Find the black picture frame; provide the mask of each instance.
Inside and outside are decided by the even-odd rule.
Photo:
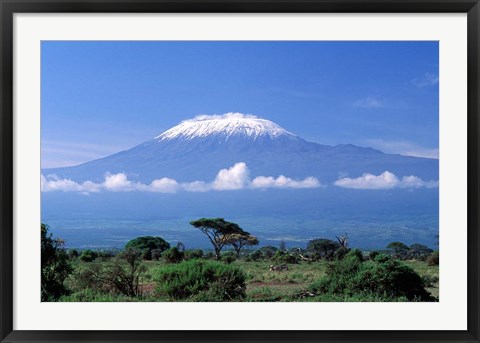
[[[408,342],[479,342],[479,249],[480,245],[479,234],[479,137],[480,133],[479,118],[479,86],[480,80],[479,59],[480,5],[478,0],[284,0],[80,0],[73,1],[60,0],[0,0],[1,36],[0,43],[1,57],[1,147],[0,151],[1,169],[0,185],[1,203],[0,254],[0,342],[189,342],[204,341],[243,342],[328,342],[385,341]],[[15,195],[13,191],[14,170],[13,165],[13,19],[14,13],[111,13],[151,13],[155,12],[226,13],[232,12],[241,13],[300,13],[304,12],[345,13],[467,13],[468,27],[468,224],[468,305],[467,330],[461,331],[271,331],[175,331],[13,331],[13,199]]]

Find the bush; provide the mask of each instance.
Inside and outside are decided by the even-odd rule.
[[[279,250],[275,253],[275,254],[272,259],[279,263],[297,264],[298,262],[298,257],[294,255],[291,253]]]
[[[79,291],[89,289],[95,292],[121,294],[125,296],[132,297],[141,296],[140,280],[143,278],[146,272],[146,268],[142,261],[140,252],[132,249],[128,249],[115,256],[109,263],[100,263],[96,262],[92,263],[86,268],[80,270],[76,273],[75,282],[75,286]]]
[[[74,249],[68,249],[66,252],[68,257],[71,259],[75,259],[79,257],[80,254],[79,254],[78,250]]]
[[[439,264],[439,251],[434,251],[432,254],[427,257],[426,261],[429,266],[438,266]]]
[[[166,262],[171,263],[176,263],[180,262],[183,258],[183,252],[179,251],[180,250],[176,247],[174,247],[167,250],[163,253],[163,256]]]
[[[335,261],[328,266],[325,277],[312,284],[309,289],[314,293],[349,296],[360,295],[372,295],[375,297],[382,297],[388,301],[399,298],[405,298],[409,300],[426,301],[430,301],[434,300],[426,290],[422,279],[414,270],[400,262],[387,255],[381,254],[377,256],[373,261],[363,262],[361,253],[357,250],[353,250],[346,254],[343,260]]]
[[[249,262],[253,261],[257,261],[261,259],[263,259],[264,255],[263,254],[260,250],[255,250],[246,257],[246,261]]]
[[[129,249],[133,249],[142,252],[142,258],[147,260],[151,260],[151,254],[152,250],[157,249],[162,252],[170,248],[170,244],[160,237],[146,236],[142,236],[144,237],[139,237],[134,239],[130,241],[126,244],[125,248]]]
[[[160,249],[153,249],[151,252],[151,260],[159,260],[162,255],[162,250]]]
[[[339,260],[343,259],[350,250],[350,249],[347,248],[342,246],[337,250],[336,250],[334,254],[334,258],[337,260]]]
[[[240,300],[245,297],[245,274],[237,267],[214,261],[193,260],[191,261],[185,261],[179,264],[165,267],[157,271],[154,278],[157,284],[156,290],[161,295],[166,295],[175,300],[188,299],[194,301],[229,301]]]
[[[203,257],[203,250],[199,249],[195,249],[193,250],[189,250],[185,251],[184,257],[186,260],[199,259]]]
[[[377,251],[371,251],[369,254],[369,258],[370,260],[374,260],[379,254],[379,252]]]
[[[263,255],[265,258],[269,258],[269,259],[273,257],[277,251],[278,250],[276,247],[270,246],[266,246],[259,249],[259,250]]]
[[[80,260],[83,262],[91,262],[95,260],[98,256],[98,255],[96,252],[89,249],[85,250],[84,249],[80,255]]]
[[[221,257],[221,261],[225,262],[226,264],[230,264],[234,262],[237,258],[235,253],[231,252],[225,252]]]
[[[209,259],[209,260],[213,259],[217,259],[215,258],[215,254],[213,252],[209,251],[210,252],[207,252],[204,256],[205,259]]]

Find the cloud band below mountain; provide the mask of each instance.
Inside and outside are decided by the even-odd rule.
[[[212,182],[197,181],[182,183],[170,178],[162,178],[153,180],[150,184],[145,184],[129,180],[126,174],[122,173],[114,174],[106,174],[103,182],[99,183],[95,183],[91,181],[86,181],[82,183],[78,183],[69,179],[60,179],[53,175],[45,176],[41,174],[41,191],[46,192],[57,191],[70,192],[95,193],[103,191],[118,192],[140,191],[144,192],[175,193],[179,191],[195,192],[220,191],[250,189],[283,188],[292,188],[296,189],[307,188],[314,188],[322,186],[320,181],[313,177],[308,177],[303,180],[297,180],[281,175],[276,178],[269,176],[260,176],[250,179],[250,173],[247,165],[242,161],[227,169],[220,170],[215,178]]]
[[[434,188],[438,187],[438,181],[425,181],[418,177],[412,175],[399,178],[394,174],[388,171],[386,171],[379,175],[375,175],[368,173],[366,173],[357,178],[349,178],[347,177],[339,179],[333,183],[340,187],[354,189],[370,189],[375,190],[401,188]]]

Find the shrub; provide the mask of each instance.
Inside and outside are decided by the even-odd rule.
[[[346,254],[351,250],[347,248],[342,246],[334,252],[334,257],[336,260],[340,260],[344,258]]]
[[[370,260],[374,260],[379,254],[379,252],[377,251],[371,251],[369,254],[369,258]]]
[[[298,262],[298,257],[294,255],[291,253],[279,250],[275,253],[275,254],[272,259],[279,263],[297,264]]]
[[[163,253],[163,256],[166,262],[171,263],[176,263],[180,262],[183,258],[183,252],[179,251],[180,250],[176,247],[174,247],[167,250]]]
[[[91,289],[97,292],[107,292],[121,294],[130,297],[136,297],[141,295],[140,280],[146,273],[146,268],[142,261],[140,252],[133,249],[128,249],[115,256],[110,263],[93,263],[86,268],[76,273],[76,287],[80,289]]]
[[[344,259],[333,262],[328,266],[325,277],[315,282],[310,286],[310,290],[316,293],[348,296],[361,295],[372,295],[375,297],[382,297],[389,301],[398,298],[405,298],[409,300],[428,301],[434,300],[425,289],[423,281],[417,273],[409,267],[387,255],[381,254],[377,256],[373,261],[363,262],[361,251],[353,250],[346,254]]]
[[[152,260],[159,260],[162,255],[162,250],[160,249],[153,249],[151,252],[151,256],[150,256]]]
[[[259,250],[263,255],[266,258],[272,258],[275,254],[278,249],[276,247],[272,246],[265,246],[259,249]]]
[[[207,252],[204,256],[205,259],[215,259],[215,254],[213,252],[209,251],[210,252]]]
[[[142,258],[147,260],[151,260],[151,253],[153,249],[158,249],[162,252],[170,248],[170,244],[160,237],[146,236],[142,236],[144,237],[139,237],[134,239],[130,241],[126,244],[125,248],[129,249],[133,249],[142,252]]]
[[[186,260],[199,259],[203,257],[203,250],[199,249],[195,249],[193,250],[189,250],[185,251],[184,257]]]
[[[234,262],[237,258],[235,253],[231,252],[225,252],[221,257],[221,261],[225,262],[226,264],[230,264]]]
[[[263,254],[260,250],[256,250],[247,256],[247,260],[250,261],[257,261],[263,258]]]
[[[214,261],[194,260],[190,261],[185,261],[176,265],[167,266],[157,271],[154,278],[157,284],[156,290],[161,295],[166,295],[173,299],[178,300],[186,299],[198,301],[229,301],[240,300],[245,297],[245,274],[237,267]]]
[[[409,300],[431,301],[433,299],[424,287],[424,283],[420,276],[411,268],[397,260],[391,258],[383,259],[379,259],[380,255],[374,261],[374,263],[366,263],[357,277],[355,284],[355,288],[359,291],[367,290],[368,292],[380,295],[385,294],[392,297],[405,297]]]
[[[75,259],[79,257],[80,254],[79,254],[78,250],[74,249],[68,249],[66,252],[68,257],[71,259]]]
[[[89,249],[85,250],[84,249],[80,255],[80,260],[83,262],[91,262],[95,260],[98,256],[98,255],[96,252]]]
[[[426,261],[429,266],[438,266],[439,264],[439,251],[435,251],[430,255],[428,256]]]

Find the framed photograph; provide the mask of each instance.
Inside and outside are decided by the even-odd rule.
[[[2,193],[0,338],[2,342],[33,341],[135,341],[184,342],[226,340],[238,342],[297,341],[358,341],[479,342],[478,168],[479,139],[479,1],[334,1],[289,2],[201,1],[186,2],[150,1],[36,1],[28,2],[1,0]]]

